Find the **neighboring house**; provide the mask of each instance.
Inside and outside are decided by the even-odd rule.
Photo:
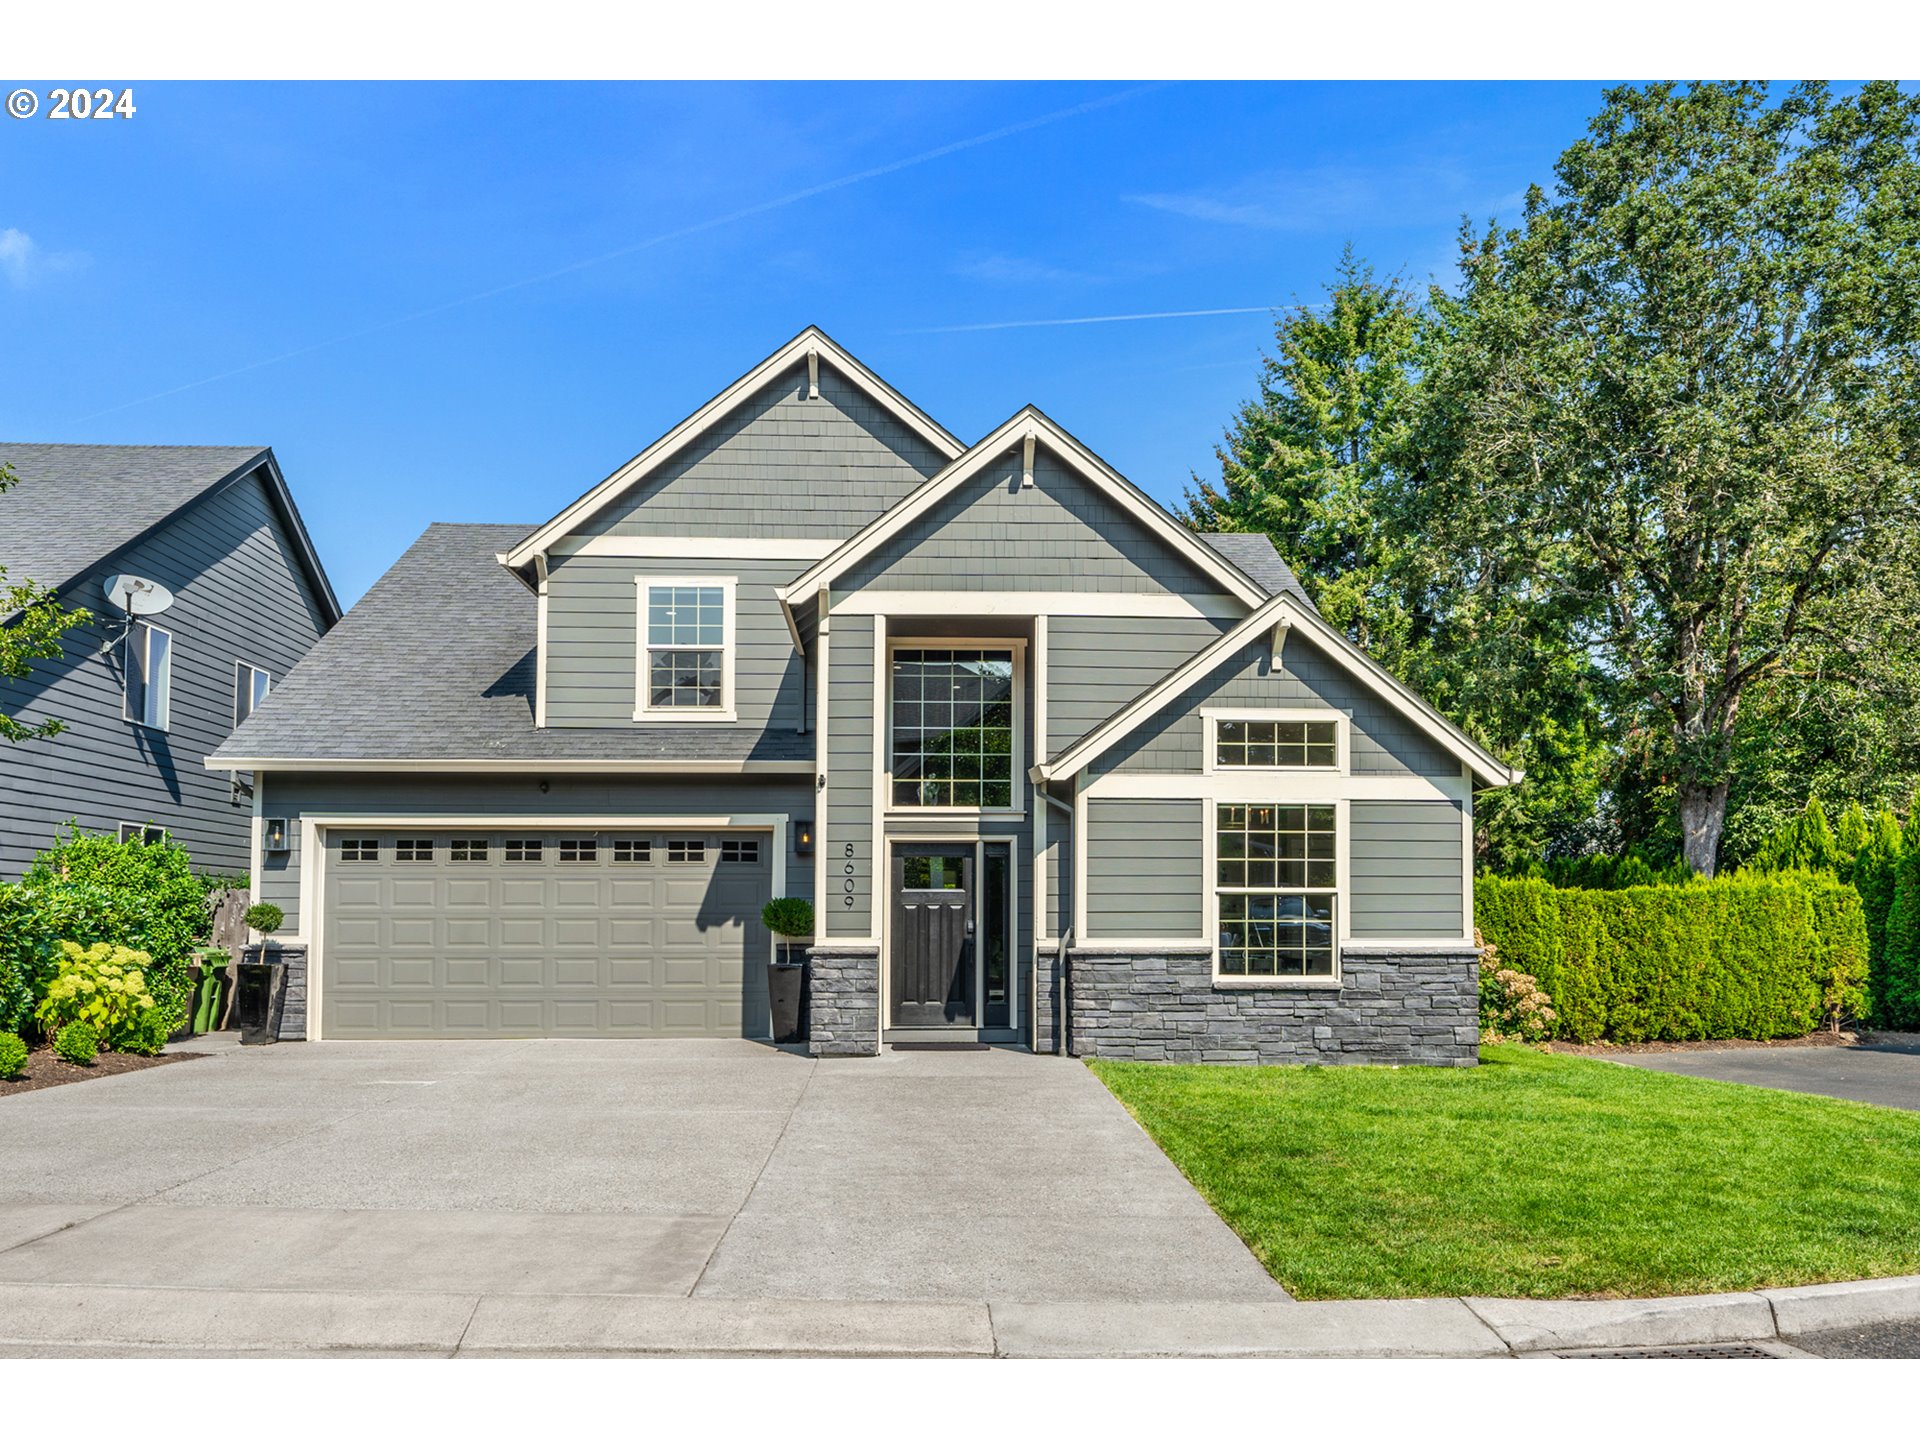
[[[261,448],[0,444],[0,458],[20,480],[0,497],[0,561],[10,583],[31,580],[57,589],[62,605],[88,610],[93,620],[66,632],[61,656],[36,662],[24,680],[0,679],[0,710],[31,723],[58,717],[66,728],[53,738],[0,745],[0,879],[15,879],[70,819],[88,830],[125,835],[151,828],[171,832],[203,872],[245,873],[250,862],[253,801],[247,775],[209,772],[205,760],[339,618],[340,609],[270,450]],[[161,613],[134,619],[107,603],[102,584],[115,575],[136,576],[171,590],[174,602]]]
[[[1324,623],[1264,536],[1194,534],[1033,407],[967,447],[822,334],[810,328],[544,525],[433,525],[209,763],[254,772],[264,796],[256,891],[298,919],[289,952],[307,951],[310,1037],[766,1035],[764,900],[785,893],[816,901],[808,1005],[815,1054],[873,1054],[889,1042],[974,1040],[1152,1059],[1473,1062],[1478,971],[1470,937],[1473,790],[1516,778]]]

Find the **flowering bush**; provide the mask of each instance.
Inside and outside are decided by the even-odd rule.
[[[70,941],[63,941],[58,969],[36,1014],[50,1032],[78,1023],[90,1025],[109,1049],[154,1054],[165,1042],[166,1030],[155,1024],[156,1000],[147,987],[145,972],[151,961],[145,953],[101,942],[84,949]]]
[[[1526,1043],[1542,1043],[1551,1038],[1558,1020],[1548,997],[1532,976],[1501,965],[1496,946],[1486,941],[1476,929],[1475,940],[1480,949],[1480,1008],[1482,1041],[1489,1044],[1512,1039]]]
[[[55,1037],[52,1048],[58,1058],[68,1063],[82,1067],[92,1065],[98,1053],[100,1038],[96,1028],[85,1021],[74,1021],[63,1026]]]

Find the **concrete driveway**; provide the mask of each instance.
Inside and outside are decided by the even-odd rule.
[[[1614,1058],[1625,1064],[1661,1071],[1803,1093],[1816,1094],[1920,1111],[1920,1035],[1874,1035],[1859,1045],[1749,1048],[1623,1054]]]
[[[743,1041],[507,1041],[218,1047],[209,1058],[0,1100],[0,1284],[332,1292],[349,1291],[915,1301],[1284,1300],[1284,1293],[1099,1083],[1077,1062],[998,1051],[817,1062]]]

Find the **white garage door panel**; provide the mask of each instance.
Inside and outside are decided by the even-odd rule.
[[[771,894],[771,837],[709,834],[634,833],[651,841],[646,861],[614,860],[610,834],[566,831],[361,831],[329,827],[325,925],[320,970],[322,1034],[329,1038],[516,1036],[764,1036],[767,1032],[765,968],[771,945],[758,913]],[[541,840],[540,858],[507,860],[506,840]],[[563,859],[560,842],[598,838],[593,859]],[[430,859],[399,859],[399,841],[432,840]],[[453,859],[455,840],[486,842],[485,859]],[[372,841],[374,859],[343,859],[344,844]]]

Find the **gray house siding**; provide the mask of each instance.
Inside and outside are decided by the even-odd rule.
[[[807,373],[802,361],[719,420],[655,475],[582,527],[583,534],[844,538],[873,520],[947,463],[945,456],[823,362],[820,367],[820,398],[809,400]]]
[[[1022,488],[1019,452],[1004,455],[851,568],[838,584],[842,590],[1036,590],[1174,594],[1199,599],[1219,596],[1219,584],[1185,561],[1105,494],[1042,450],[1036,456],[1033,488]]]
[[[805,569],[805,561],[726,561],[579,555],[554,558],[549,571],[547,631],[547,724],[552,727],[632,727],[664,721],[635,722],[641,596],[636,576],[686,577],[729,576],[735,577],[735,706],[738,725],[754,729],[797,729],[801,720],[803,661],[796,652],[773,590]]]
[[[1045,935],[1057,939],[1073,922],[1072,907],[1073,839],[1069,823],[1064,816],[1054,814],[1049,817],[1043,879],[1045,894],[1042,915]]]
[[[873,669],[874,621],[868,616],[834,616],[828,625],[828,712],[824,721],[827,781],[822,839],[825,849],[828,894],[823,905],[825,935],[831,939],[869,936],[873,931],[872,898],[876,881],[873,851],[873,749],[876,712]]]
[[[1461,808],[1451,801],[1353,801],[1350,805],[1351,892],[1351,931],[1353,938],[1424,939],[1460,939],[1463,935],[1463,837]]]
[[[259,898],[282,906],[290,933],[300,923],[302,818],[367,815],[386,818],[481,817],[503,826],[519,816],[563,822],[570,816],[598,818],[721,817],[744,814],[777,814],[799,819],[813,816],[811,782],[806,777],[685,780],[626,775],[542,774],[532,767],[524,774],[383,775],[276,772],[262,777],[262,816],[288,820],[289,854],[263,856]],[[810,858],[792,856],[790,834],[784,894],[812,898],[813,874]]]
[[[1082,940],[1129,938],[1193,941],[1203,938],[1204,808],[1198,800],[1089,799],[1087,807],[1087,917]]]
[[[67,635],[61,658],[38,662],[22,681],[0,681],[0,707],[30,723],[57,716],[68,728],[54,739],[7,747],[0,782],[0,880],[16,877],[71,816],[87,830],[114,832],[122,822],[151,823],[170,829],[200,870],[245,874],[250,858],[251,802],[244,795],[235,803],[230,775],[205,769],[204,758],[232,732],[236,662],[268,669],[278,684],[324,631],[324,611],[263,481],[250,474],[191,506],[159,531],[83,576],[63,597],[97,617]],[[172,634],[172,691],[168,731],[151,731],[123,718],[121,624],[100,598],[100,581],[112,573],[134,573],[159,581],[173,591],[177,602],[153,623]]]
[[[1460,761],[1422,733],[1326,653],[1295,633],[1285,641],[1280,672],[1273,671],[1270,645],[1265,637],[1230,657],[1161,708],[1159,712],[1095,763],[1091,773],[1199,773],[1204,767],[1205,722],[1199,712],[1203,706],[1322,707],[1350,716],[1350,764],[1353,775],[1458,777]]]
[[[1049,618],[1047,637],[1047,756],[1056,755],[1220,636],[1234,621],[1193,617],[1143,619],[1135,617],[1061,615]]]

